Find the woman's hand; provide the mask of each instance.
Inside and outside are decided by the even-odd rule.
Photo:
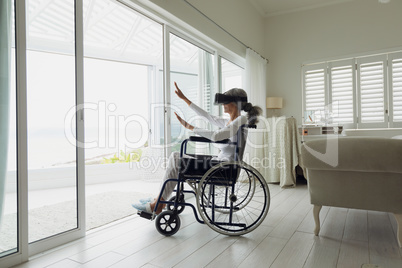
[[[189,105],[191,104],[191,102],[183,93],[179,88],[176,82],[174,82],[174,84],[176,88],[175,92],[178,97],[183,100]]]
[[[193,130],[194,128],[195,127],[191,125],[183,119],[178,115],[176,114],[178,113],[174,112],[179,122],[186,128],[190,130]]]

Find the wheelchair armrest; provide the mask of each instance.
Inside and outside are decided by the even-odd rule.
[[[198,136],[190,136],[189,139],[189,141],[198,142],[216,143],[222,143],[226,144],[231,142],[229,141],[231,140],[227,139],[219,141],[213,141],[207,138]]]

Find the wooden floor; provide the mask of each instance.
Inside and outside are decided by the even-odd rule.
[[[253,232],[240,237],[230,237],[218,234],[206,226],[195,221],[191,210],[187,209],[181,214],[182,226],[178,233],[171,237],[164,237],[157,232],[153,222],[134,216],[119,223],[89,234],[84,238],[54,250],[48,253],[33,257],[30,261],[16,267],[115,267],[148,267],[260,267],[316,267],[320,268],[335,267],[360,267],[364,264],[375,264],[382,268],[402,267],[402,250],[398,247],[396,239],[396,222],[392,214],[368,211],[325,207],[321,210],[321,230],[319,238],[313,235],[314,224],[307,186],[301,182],[296,188],[282,189],[278,186],[270,184],[271,198],[271,206],[265,222]]]

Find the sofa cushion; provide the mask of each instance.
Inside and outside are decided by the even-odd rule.
[[[372,137],[391,138],[397,135],[402,135],[402,128],[375,128],[371,129],[344,129],[342,133],[345,136],[365,136]]]
[[[379,138],[371,137],[341,137],[338,139],[326,139],[309,141],[304,143],[301,148],[302,156],[302,166],[308,169],[335,170],[375,172],[383,172],[402,173],[402,140],[396,139]]]

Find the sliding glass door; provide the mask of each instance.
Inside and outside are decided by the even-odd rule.
[[[26,260],[29,256],[83,236],[82,222],[83,187],[78,187],[83,177],[82,166],[83,161],[82,152],[78,147],[77,140],[83,141],[83,131],[82,116],[76,116],[78,108],[82,102],[82,55],[82,49],[76,42],[79,37],[77,22],[82,26],[82,4],[80,0],[35,0],[17,1],[6,0],[0,2],[0,133],[0,267],[7,267]]]
[[[76,106],[75,47],[75,5],[74,0],[57,0],[53,1],[41,0],[27,0],[27,83],[28,165],[29,243],[34,242],[77,228],[78,224],[77,207],[77,173],[76,142],[72,139],[67,139],[66,132],[70,133],[75,131],[76,126],[68,122],[70,111]]]
[[[176,118],[174,111],[186,120],[191,124],[201,127],[206,128],[210,127],[204,119],[198,117],[187,105],[187,104],[176,96],[174,82],[176,82],[185,95],[195,104],[202,108],[206,111],[213,114],[218,115],[219,110],[213,104],[213,97],[217,91],[214,67],[214,54],[190,42],[176,34],[170,32],[169,39],[170,43],[169,47],[170,57],[170,89],[169,93],[170,97],[170,119],[171,117],[170,132],[171,142],[169,148],[172,151],[179,151],[181,142],[188,134]],[[198,154],[209,154],[210,150],[209,146],[198,144],[200,146],[194,149]]]
[[[107,0],[84,0],[84,37],[85,59],[84,63],[85,103],[85,132],[86,142],[85,155],[87,231],[137,213],[130,204],[141,198],[154,195],[159,186],[159,182],[163,175],[163,146],[156,146],[149,138],[150,134],[155,133],[154,127],[163,127],[154,123],[150,115],[160,111],[163,100],[159,104],[156,100],[163,95],[163,88],[158,87],[161,83],[159,74],[163,64],[163,26],[138,12],[118,2]]]
[[[83,142],[83,116],[78,110],[83,101],[82,92],[82,0],[17,0],[2,0],[0,4],[0,267],[8,267],[27,260],[28,256],[38,253],[78,238],[84,235],[81,227],[85,224],[82,219],[83,190],[82,183],[83,151],[78,146],[77,140]]]
[[[0,259],[8,255],[18,251],[18,229],[17,206],[18,202],[17,181],[17,166],[16,162],[17,152],[16,139],[17,135],[16,128],[16,104],[15,49],[15,26],[14,28],[15,16],[14,1],[10,0],[4,0],[0,2]]]
[[[175,94],[174,81],[194,103],[212,114],[219,114],[219,108],[213,105],[213,95],[220,90],[216,67],[220,63],[216,52],[161,23],[130,8],[131,1],[97,0],[0,0],[0,235],[0,267],[7,267],[27,260],[30,256],[84,236],[85,231],[116,220],[136,212],[130,205],[139,198],[157,195],[169,152],[176,151],[187,134],[172,112],[176,112],[195,125],[208,128],[209,124],[196,116]],[[212,153],[213,147],[188,147],[197,154]],[[225,85],[237,83],[238,77],[224,80]],[[220,69],[224,72],[233,73],[223,65]]]

